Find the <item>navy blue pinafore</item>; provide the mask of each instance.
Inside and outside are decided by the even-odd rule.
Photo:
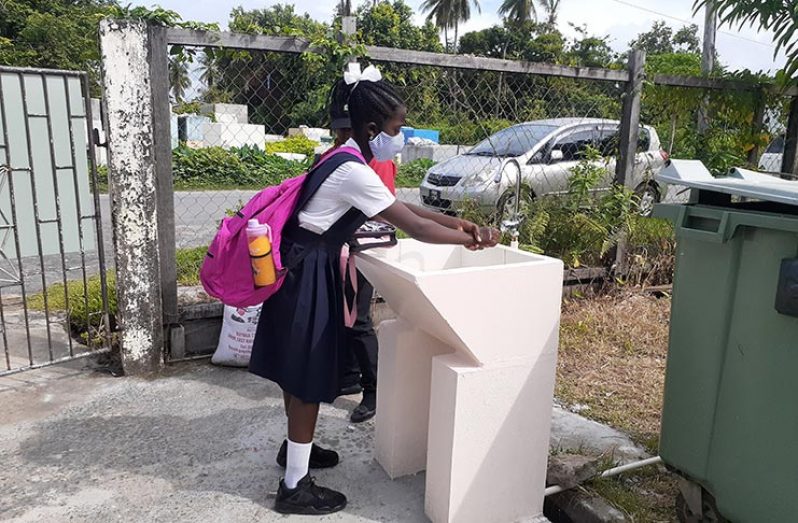
[[[344,319],[344,292],[340,264],[341,248],[368,219],[361,211],[352,208],[323,234],[318,234],[299,227],[297,215],[331,173],[346,161],[361,161],[352,155],[341,152],[309,172],[293,216],[282,232],[281,254],[283,265],[290,268],[279,291],[267,300],[263,305],[253,345],[249,368],[250,372],[275,382],[286,392],[307,403],[334,402],[339,390],[339,378],[348,362]]]

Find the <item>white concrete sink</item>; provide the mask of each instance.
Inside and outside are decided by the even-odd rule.
[[[556,343],[550,343],[558,323],[561,294],[563,266],[562,261],[501,246],[491,249],[473,252],[461,247],[425,244],[414,240],[401,240],[395,248],[370,250],[358,255],[357,266],[400,317],[455,349],[476,364],[508,360],[548,352],[556,352]]]
[[[399,317],[379,326],[378,408],[375,436],[376,458],[392,479],[426,470],[425,512],[434,523],[503,523],[511,521],[544,521],[542,513],[557,352],[563,265],[557,260],[503,247],[475,252],[460,247],[431,245],[402,239],[396,247],[359,253],[357,265]]]

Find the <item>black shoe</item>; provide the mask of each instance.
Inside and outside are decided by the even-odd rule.
[[[340,388],[338,396],[344,396],[353,395],[361,393],[364,390],[360,384],[355,383],[355,384],[343,386]]]
[[[285,514],[320,515],[335,513],[345,508],[347,504],[347,498],[341,493],[328,488],[317,486],[312,477],[308,474],[300,481],[294,489],[288,489],[281,479],[275,503],[275,510],[280,513]]]
[[[339,462],[339,456],[337,452],[322,448],[313,443],[309,463],[309,468],[314,469],[321,469],[335,467]],[[284,441],[279,450],[276,460],[277,464],[283,468],[286,468],[287,456],[287,440]]]
[[[364,397],[359,406],[354,409],[350,417],[350,421],[353,423],[362,423],[374,417],[376,413],[376,396],[372,393],[364,393]]]

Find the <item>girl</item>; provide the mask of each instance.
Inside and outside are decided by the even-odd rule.
[[[350,154],[349,160],[341,164],[323,180],[319,180],[320,167],[311,171],[305,186],[319,188],[283,230],[281,252],[284,265],[292,268],[279,291],[264,303],[252,351],[249,371],[278,383],[283,390],[288,423],[288,438],[278,454],[278,463],[286,467],[285,477],[280,482],[274,510],[286,514],[329,514],[343,509],[347,502],[344,494],[316,485],[307,469],[335,466],[339,460],[337,453],[314,445],[313,440],[320,402],[333,402],[339,390],[339,377],[346,360],[346,336],[343,315],[343,287],[339,264],[341,247],[367,219],[378,217],[402,229],[420,241],[461,245],[474,249],[495,246],[499,236],[497,230],[477,227],[474,223],[418,209],[411,209],[395,199],[371,168]],[[333,88],[347,97],[353,135],[344,145],[360,151],[366,161],[391,159],[400,152],[404,142],[400,129],[405,123],[406,107],[399,95],[371,66],[360,75],[359,65],[355,64]]]

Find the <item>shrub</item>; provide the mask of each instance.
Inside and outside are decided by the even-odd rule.
[[[201,266],[208,249],[207,247],[196,247],[198,248],[178,249],[176,253],[177,277],[178,285],[189,286],[195,286],[200,284],[199,275],[199,270]]]
[[[286,179],[300,174],[307,169],[309,163],[288,160],[265,152],[255,147],[246,147],[226,149],[219,147],[214,147],[195,149],[181,146],[173,150],[173,172],[176,188],[259,188],[277,184]]]
[[[177,115],[188,114],[201,114],[202,104],[200,101],[193,101],[189,102],[185,101],[181,101],[172,108],[172,113]]]
[[[57,283],[49,286],[46,291],[47,299],[47,308],[51,311],[67,311],[69,318],[69,332],[72,337],[89,346],[99,346],[104,345],[106,333],[103,328],[103,305],[101,279],[98,274],[87,279],[85,288],[82,280],[71,280],[66,283],[66,297],[63,283]],[[117,310],[115,274],[111,271],[107,271],[107,293],[109,320],[112,333],[116,329],[116,318]],[[45,310],[45,305],[44,293],[37,293],[29,298],[28,305],[32,310]]]
[[[312,158],[315,152],[315,148],[319,146],[319,142],[314,141],[303,135],[295,135],[287,138],[281,141],[267,143],[265,147],[266,153],[273,154],[278,152],[285,153],[290,153],[303,154]]]
[[[519,230],[519,241],[523,249],[559,258],[568,266],[574,268],[585,266],[610,266],[615,260],[609,255],[620,239],[626,236],[628,272],[622,277],[631,284],[660,284],[672,281],[675,242],[673,229],[669,222],[637,215],[637,200],[631,191],[622,187],[614,187],[602,194],[594,192],[604,175],[604,168],[598,162],[597,152],[591,151],[571,172],[569,192],[563,195],[534,197],[529,187],[522,190],[521,213],[525,218]],[[501,218],[496,214],[489,215],[473,202],[465,202],[457,211],[462,217],[478,223],[495,223]],[[504,234],[503,243],[509,243],[510,237]]]
[[[98,190],[102,191],[107,191],[108,187],[108,177],[109,171],[107,165],[98,165],[96,169],[97,175]]]
[[[418,187],[429,169],[436,163],[430,159],[426,159],[422,158],[406,163],[401,164],[398,169],[396,180],[396,187]]]
[[[46,291],[48,311],[68,311],[69,322],[68,331],[73,338],[90,347],[98,347],[106,344],[106,334],[103,327],[103,305],[101,279],[99,275],[88,277],[85,288],[82,280],[71,280],[66,283],[66,296],[63,283],[58,283],[48,286]],[[178,249],[176,254],[178,285],[199,285],[199,270],[208,247],[199,247],[190,249]],[[115,273],[107,270],[106,277],[109,320],[113,339],[117,327],[116,318],[118,311]],[[28,301],[28,306],[31,310],[45,311],[44,293],[33,294]]]

